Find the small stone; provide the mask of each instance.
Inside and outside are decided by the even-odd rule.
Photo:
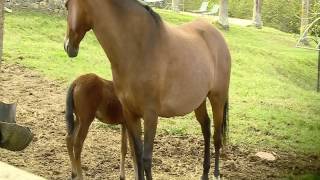
[[[4,7],[4,11],[10,13],[12,13],[12,10],[6,7]]]
[[[275,161],[276,159],[276,158],[273,154],[266,152],[259,152],[255,154],[255,155],[264,160],[271,161]]]

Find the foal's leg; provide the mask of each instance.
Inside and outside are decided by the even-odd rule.
[[[202,133],[204,138],[204,152],[203,171],[202,180],[207,180],[209,179],[210,161],[210,119],[207,112],[206,105],[206,99],[195,111],[196,118],[200,124],[201,126]]]
[[[88,118],[88,119],[80,121],[79,124],[79,128],[77,129],[75,138],[74,143],[74,151],[75,165],[77,173],[76,179],[78,179],[82,180],[83,178],[81,164],[81,154],[83,146],[83,143],[87,135],[88,131],[90,125],[93,120],[93,118]]]
[[[214,134],[213,139],[214,137],[215,156],[215,162],[214,175],[216,179],[220,179],[219,165],[220,149],[222,145],[222,131],[223,119],[224,105],[225,101],[224,98],[215,97],[213,96],[209,96],[209,97],[212,107],[214,118]]]
[[[127,152],[127,131],[125,125],[122,124],[121,127],[121,154],[120,171],[120,180],[125,180],[125,170],[124,165],[125,167],[125,159]]]
[[[125,121],[125,125],[127,129],[133,159],[134,163],[135,175],[135,179],[138,180],[144,180],[144,176],[143,161],[142,157],[143,153],[142,148],[143,145],[141,139],[141,123],[140,119],[136,117],[131,113],[123,108],[124,115]]]
[[[146,175],[146,179],[148,180],[152,180],[152,170],[151,172],[152,166],[152,159],[153,147],[154,139],[156,132],[158,120],[158,117],[156,113],[152,111],[146,111],[143,118],[144,120],[144,151],[143,155],[144,167]]]
[[[77,131],[78,127],[78,122],[77,124],[78,120],[77,122],[76,120],[74,130],[72,133],[73,134],[68,134],[66,137],[66,141],[68,153],[70,159],[71,165],[71,174],[72,172],[71,176],[73,179],[76,175],[75,163],[74,154],[74,140],[75,132]]]

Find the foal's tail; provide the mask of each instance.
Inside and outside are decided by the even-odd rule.
[[[224,105],[223,121],[222,126],[222,144],[225,145],[226,145],[228,136],[228,132],[229,116],[229,100],[227,99]]]
[[[73,116],[74,110],[74,105],[73,92],[75,85],[76,84],[72,83],[69,88],[67,92],[66,103],[65,117],[67,126],[67,131],[69,136],[70,135],[73,133],[74,127],[74,114]]]

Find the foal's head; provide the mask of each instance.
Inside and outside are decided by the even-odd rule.
[[[69,57],[76,57],[78,53],[79,47],[79,45],[84,36],[85,36],[86,32],[92,29],[92,21],[86,9],[87,4],[86,6],[85,0],[67,0],[65,5],[67,9],[68,13],[67,18],[67,30],[64,43],[64,48]]]

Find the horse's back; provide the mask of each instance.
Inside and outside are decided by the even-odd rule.
[[[210,23],[203,19],[198,19],[196,20],[179,26],[173,27],[169,27],[169,33],[174,34],[170,38],[174,45],[177,49],[181,46],[182,51],[189,51],[190,53],[194,53],[193,51],[197,52],[194,58],[196,60],[206,60],[210,61],[209,64],[213,61],[224,61],[227,67],[229,65],[231,60],[230,57],[230,53],[226,42],[221,32]]]
[[[212,67],[212,71],[214,78],[212,86],[213,90],[218,92],[216,93],[222,93],[220,91],[224,91],[228,88],[230,75],[231,63],[231,58],[228,46],[221,32],[211,24],[206,21],[207,20],[201,19],[197,20],[181,26],[182,29],[190,33],[194,33],[201,37],[201,40],[205,42],[206,46],[207,47],[203,49],[202,53],[206,51],[211,54],[207,60],[211,62]],[[198,52],[201,53],[201,51]]]
[[[162,116],[169,117],[175,115],[184,115],[196,109],[205,99],[208,93],[215,93],[220,94],[227,93],[229,81],[230,65],[230,54],[226,43],[221,33],[210,24],[202,20],[198,20],[196,21],[179,26],[167,26],[165,32],[166,32],[160,52],[156,54],[161,58],[161,62],[166,62],[163,72],[164,76],[160,84],[161,88],[161,106],[160,115]]]
[[[101,102],[102,96],[102,92],[103,84],[101,80],[97,75],[93,74],[86,74],[80,76],[73,82],[74,86],[73,94],[74,98],[74,103],[76,114],[81,115],[87,117],[91,116],[90,117],[94,116],[96,111],[98,107]]]

